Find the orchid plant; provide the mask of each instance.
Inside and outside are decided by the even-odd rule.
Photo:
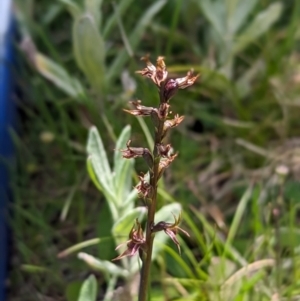
[[[131,102],[133,108],[125,111],[135,116],[142,117],[151,117],[154,128],[154,148],[152,151],[147,148],[141,147],[132,147],[130,139],[126,145],[126,149],[121,150],[123,157],[127,159],[142,157],[148,165],[148,173],[144,175],[139,176],[140,181],[136,187],[139,197],[142,198],[147,209],[147,216],[145,234],[140,222],[136,219],[135,223],[129,234],[129,239],[127,242],[127,249],[113,260],[118,260],[130,256],[139,255],[142,262],[138,301],[146,301],[148,297],[149,278],[152,259],[152,254],[154,238],[157,232],[164,231],[172,240],[177,246],[180,253],[179,241],[176,236],[179,230],[188,236],[187,232],[179,227],[181,219],[181,214],[177,218],[174,214],[174,223],[170,223],[163,221],[155,222],[155,216],[157,208],[157,193],[158,183],[164,172],[176,158],[178,154],[173,152],[172,144],[165,144],[164,139],[169,130],[177,126],[183,121],[184,117],[177,115],[170,119],[170,100],[176,94],[179,89],[184,89],[194,84],[199,75],[194,76],[192,71],[189,71],[185,77],[173,79],[168,79],[168,72],[163,57],[158,57],[156,66],[152,64],[147,56],[142,58],[146,63],[146,68],[136,72],[144,76],[150,78],[158,88],[159,98],[159,102],[158,107],[149,107],[143,106],[140,100]],[[117,246],[117,249],[123,245]]]

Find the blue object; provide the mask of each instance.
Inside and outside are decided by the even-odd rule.
[[[8,259],[8,204],[10,198],[9,185],[10,187],[9,176],[9,170],[13,161],[13,142],[9,130],[14,125],[14,116],[15,106],[12,98],[13,88],[13,78],[12,74],[13,70],[13,59],[14,53],[13,41],[14,33],[12,13],[12,0],[0,0],[0,301],[5,301],[5,283],[7,275]]]

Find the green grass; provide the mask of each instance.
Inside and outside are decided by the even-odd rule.
[[[16,146],[18,163],[13,179],[15,201],[12,205],[13,250],[9,286],[9,300],[77,300],[81,283],[92,273],[96,275],[98,290],[98,300],[103,300],[109,283],[103,271],[93,269],[77,258],[77,252],[85,252],[105,261],[117,257],[111,232],[112,221],[103,195],[93,186],[86,169],[86,146],[89,127],[96,125],[102,137],[110,163],[112,163],[116,139],[127,124],[131,125],[133,142],[152,144],[148,131],[149,120],[139,121],[121,111],[130,100],[139,98],[147,105],[158,100],[156,92],[147,80],[137,77],[133,72],[143,67],[139,58],[149,52],[153,62],[157,55],[165,55],[170,76],[183,76],[190,67],[201,74],[201,79],[197,85],[172,99],[172,110],[187,117],[185,121],[169,139],[180,156],[167,171],[163,186],[160,190],[159,205],[180,202],[184,208],[183,225],[192,238],[181,240],[182,258],[172,244],[163,245],[153,267],[151,300],[255,300],[298,300],[300,296],[299,270],[300,266],[299,197],[299,59],[297,53],[299,46],[299,1],[182,1],[144,1],[140,4],[129,0],[112,2],[106,1],[90,1],[87,10],[94,22],[83,13],[84,1],[15,0],[21,33],[31,38],[40,54],[34,52],[20,53],[22,69],[17,71],[22,94],[17,100],[23,117],[20,132],[12,133]],[[121,83],[121,74],[126,68],[136,84],[136,90],[125,90]],[[235,4],[256,3],[241,20],[236,19],[244,13],[234,14]],[[275,170],[281,165],[288,167],[289,173],[284,177]],[[74,246],[64,258],[56,257],[60,252]],[[135,162],[136,172],[144,169],[139,160]],[[227,3],[228,14],[222,14],[222,3]],[[37,60],[35,67],[28,63],[28,56]],[[124,286],[124,280],[119,279],[118,286]]]

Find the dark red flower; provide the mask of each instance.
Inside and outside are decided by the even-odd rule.
[[[136,187],[135,188],[137,189],[139,197],[145,199],[151,198],[152,197],[153,189],[151,185],[145,180],[145,175],[141,175],[137,177],[139,177],[140,181]]]
[[[145,244],[145,240],[141,226],[141,225],[138,221],[138,219],[136,219],[135,223],[132,228],[129,234],[129,238],[130,238],[127,242],[123,243],[116,247],[116,251],[118,249],[125,244],[127,244],[127,249],[121,254],[117,257],[112,260],[113,261],[119,260],[125,257],[130,257],[135,255],[139,250],[139,249],[143,248]]]
[[[164,222],[162,221],[156,224],[152,227],[152,231],[155,232],[161,231],[162,230],[171,238],[173,242],[177,245],[179,253],[181,253],[180,246],[179,242],[176,236],[178,232],[178,230],[182,232],[189,237],[190,236],[187,231],[186,231],[179,227],[179,225],[181,221],[181,212],[178,217],[178,218],[173,214],[175,220],[173,224]]]
[[[146,162],[151,169],[153,165],[153,158],[152,154],[149,150],[149,149],[141,147],[132,147],[130,146],[131,140],[129,140],[126,145],[127,147],[127,149],[120,150],[122,153],[123,158],[130,159],[132,158],[143,157]]]

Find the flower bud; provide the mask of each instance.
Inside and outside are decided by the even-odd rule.
[[[161,103],[158,109],[158,115],[160,119],[161,120],[166,119],[168,115],[170,105],[167,103]]]
[[[175,95],[179,88],[179,85],[176,80],[172,79],[168,79],[164,87],[163,94],[163,101],[166,102],[167,102]]]
[[[136,187],[135,188],[137,189],[139,197],[143,199],[151,199],[153,195],[153,187],[145,180],[145,176],[143,175],[141,175],[137,177],[139,177],[140,181]]]
[[[171,144],[169,144],[165,145],[161,143],[156,145],[157,147],[158,154],[162,157],[169,158],[172,150]]]
[[[153,166],[153,158],[152,154],[149,150],[149,149],[141,147],[130,147],[131,140],[129,140],[126,145],[127,147],[127,149],[121,150],[123,158],[130,159],[132,158],[143,157],[146,162],[151,169]]]
[[[176,127],[177,126],[183,121],[184,117],[185,116],[179,116],[177,113],[174,117],[174,119],[170,119],[165,121],[164,126],[164,130],[165,130]]]
[[[165,170],[165,169],[169,167],[169,166],[177,156],[179,154],[174,154],[172,155],[171,155],[167,158],[166,159],[162,159],[159,164],[159,167],[158,178],[160,178]]]

